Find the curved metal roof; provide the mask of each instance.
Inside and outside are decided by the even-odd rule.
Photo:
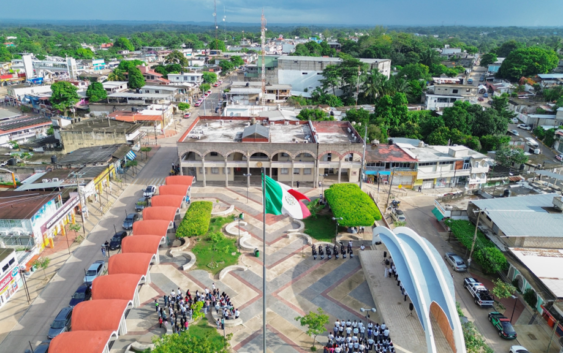
[[[166,236],[168,229],[170,225],[170,221],[162,220],[144,220],[133,223],[133,227],[132,232],[133,235],[151,235]]]
[[[432,244],[408,227],[399,227],[392,230],[382,226],[373,229],[373,234],[378,234],[390,253],[392,257],[401,281],[409,296],[417,313],[426,336],[428,352],[437,352],[431,325],[430,312],[430,306],[434,302],[442,309],[447,318],[454,337],[456,353],[466,353],[462,329],[456,306],[453,279],[443,259]]]
[[[141,281],[142,277],[141,275],[133,274],[114,274],[112,275],[100,276],[94,279],[92,286],[92,300],[116,299],[123,300],[133,300],[136,291]]]
[[[177,212],[177,207],[171,207],[161,206],[159,207],[148,207],[143,209],[142,216],[143,220],[159,220],[172,221],[175,219]]]

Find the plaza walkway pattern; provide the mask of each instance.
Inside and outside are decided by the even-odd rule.
[[[312,339],[305,334],[305,330],[294,319],[320,307],[331,316],[331,321],[327,329],[331,330],[336,319],[366,320],[359,309],[375,307],[358,258],[333,260],[314,261],[310,254],[310,247],[302,237],[288,237],[286,231],[298,227],[288,217],[267,215],[267,246],[267,352],[306,352],[312,345]],[[184,291],[189,288],[192,293],[197,289],[211,288],[213,283],[232,298],[235,307],[239,308],[244,325],[225,329],[227,334],[232,333],[231,345],[237,352],[256,352],[262,349],[262,253],[258,259],[253,254],[243,253],[238,263],[247,270],[230,272],[221,280],[212,277],[206,270],[181,271],[181,267],[187,260],[183,257],[170,257],[161,249],[161,263],[152,267],[151,272],[152,283],[140,290],[141,307],[132,310],[127,319],[128,334],[120,338],[112,348],[112,352],[116,352],[136,340],[149,343],[151,335],[161,333],[153,302],[158,297],[162,302],[162,296],[179,287]],[[251,244],[262,250],[262,210],[259,188],[251,188],[248,204],[246,198],[246,188],[201,188],[193,187],[191,196],[196,200],[208,199],[212,200],[219,199],[222,203],[235,205],[237,214],[244,211],[247,224],[242,230],[251,233]],[[318,189],[303,190],[311,196],[318,196]],[[380,322],[376,313],[370,318],[375,322]],[[317,340],[323,343],[327,341],[325,334]]]

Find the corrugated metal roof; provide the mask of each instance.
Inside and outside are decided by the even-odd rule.
[[[563,278],[561,274],[561,268],[563,268],[563,250],[557,249],[541,249],[519,248],[509,248],[512,253],[537,277],[541,280],[546,287],[557,297],[559,298],[563,297]]]

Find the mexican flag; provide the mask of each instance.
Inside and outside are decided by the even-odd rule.
[[[281,214],[288,215],[295,219],[303,219],[311,215],[308,209],[300,200],[304,199],[310,201],[308,197],[284,184],[282,184],[263,174],[263,186],[265,189],[265,214],[283,215]]]

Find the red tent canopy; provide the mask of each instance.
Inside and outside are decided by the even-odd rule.
[[[117,274],[130,274],[145,275],[148,273],[151,260],[152,260],[152,254],[136,253],[129,253],[127,254],[122,253],[111,256],[108,261],[108,272],[110,275]]]
[[[157,195],[152,197],[151,202],[151,206],[154,207],[159,207],[163,206],[168,207],[174,207],[178,209],[181,208],[185,195],[184,196],[178,195]]]
[[[155,235],[166,236],[168,229],[170,225],[170,221],[160,220],[145,220],[139,221],[134,223],[132,233],[134,235]]]
[[[141,276],[136,274],[114,274],[112,275],[100,276],[95,279],[92,284],[92,300],[114,299],[127,300],[133,300],[134,294],[141,280]],[[134,238],[132,237],[126,237],[125,239]]]
[[[177,208],[175,207],[169,207],[161,206],[159,207],[148,207],[143,210],[142,216],[143,220],[159,220],[172,221],[176,218]]]
[[[159,195],[171,195],[188,196],[189,186],[185,185],[179,185],[176,184],[172,185],[163,185],[159,187]]]
[[[71,326],[73,331],[118,331],[120,323],[128,304],[128,300],[109,299],[104,300],[90,300],[81,302],[74,307],[71,320]]]
[[[125,237],[122,242],[122,253],[144,253],[153,255],[157,253],[162,237],[156,236],[144,235],[146,236],[141,236]]]
[[[169,176],[165,178],[165,185],[184,185],[191,186],[193,182],[194,178],[193,176]]]
[[[104,349],[109,341],[113,331],[75,331],[73,326],[73,331],[69,332],[65,332],[52,339],[48,350],[51,353],[74,353],[78,352],[83,353],[101,353]]]

